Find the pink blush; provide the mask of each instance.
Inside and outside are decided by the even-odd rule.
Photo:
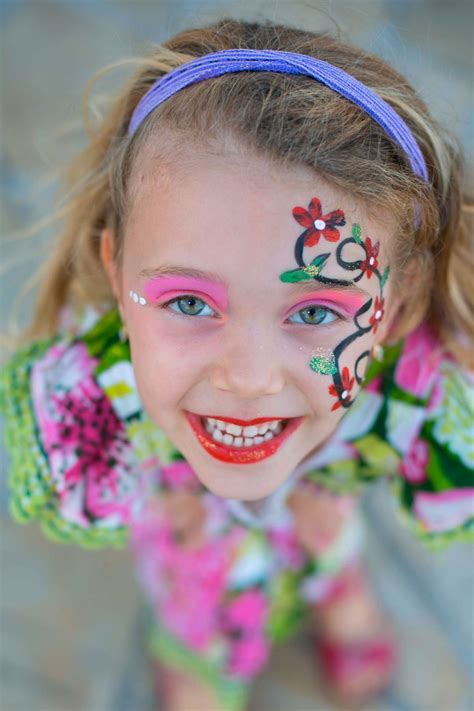
[[[354,316],[363,304],[368,300],[369,296],[365,297],[359,294],[352,294],[330,290],[318,290],[312,294],[306,295],[304,301],[299,302],[289,309],[287,315],[294,311],[302,309],[311,305],[319,305],[344,311],[347,315]]]
[[[227,293],[225,287],[215,282],[198,278],[182,276],[164,276],[160,277],[156,277],[147,281],[144,286],[144,292],[147,299],[151,302],[155,302],[166,294],[170,299],[174,297],[192,292],[198,292],[204,297],[208,296],[212,299],[219,310],[226,311],[228,303]]]

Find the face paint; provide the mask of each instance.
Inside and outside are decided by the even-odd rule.
[[[335,289],[324,289],[318,290],[316,289],[312,292],[308,292],[305,296],[304,300],[292,306],[288,313],[312,306],[323,306],[335,310],[343,312],[345,315],[353,318],[366,299],[366,295],[359,293],[350,293]]]
[[[146,299],[144,297],[140,296],[135,292],[132,290],[130,290],[129,293],[130,298],[136,303],[138,303],[141,305],[146,305],[147,303]]]
[[[161,276],[148,280],[144,286],[145,295],[149,301],[154,302],[166,295],[170,299],[170,292],[176,294],[186,295],[192,292],[198,292],[203,295],[211,298],[219,311],[227,311],[228,300],[226,290],[224,286],[215,282],[205,279],[183,276]]]
[[[304,248],[318,243],[322,235],[327,241],[339,242],[340,234],[336,227],[345,225],[344,211],[336,210],[323,216],[320,201],[314,197],[309,204],[308,211],[300,207],[293,208],[293,217],[306,229],[295,241],[294,256],[299,268],[281,273],[280,280],[287,283],[299,282],[312,279],[320,283],[335,286],[350,286],[361,280],[366,275],[369,280],[373,275],[379,281],[379,294],[375,299],[369,298],[365,303],[359,304],[352,315],[356,330],[344,339],[337,345],[329,358],[317,353],[312,358],[309,364],[314,372],[333,375],[333,383],[329,388],[329,393],[338,399],[330,409],[347,408],[352,404],[351,391],[355,383],[362,385],[363,374],[359,373],[360,364],[371,356],[371,350],[363,351],[355,361],[353,375],[348,367],[344,366],[341,371],[339,363],[342,353],[357,339],[370,332],[376,333],[384,314],[384,306],[383,289],[389,275],[388,265],[381,274],[378,268],[378,260],[380,248],[380,242],[373,243],[369,236],[363,240],[360,226],[354,223],[352,227],[352,236],[343,240],[338,244],[335,255],[337,264],[348,272],[359,272],[350,280],[333,279],[322,273],[327,267],[331,253],[318,254],[308,266],[303,257]],[[364,258],[350,261],[344,259],[343,252],[348,244],[354,244],[361,248]],[[360,323],[361,317],[369,311],[373,304],[373,310],[367,326]]]
[[[329,349],[318,347],[312,351],[312,356],[308,366],[315,372],[324,375],[334,375],[337,371],[336,362],[334,352]]]
[[[313,197],[308,206],[308,210],[302,207],[295,207],[292,212],[295,219],[299,224],[306,228],[303,234],[304,246],[313,246],[317,245],[321,237],[331,242],[338,242],[340,235],[339,231],[336,227],[345,225],[345,218],[344,213],[340,210],[335,210],[323,216],[321,204],[319,198]]]

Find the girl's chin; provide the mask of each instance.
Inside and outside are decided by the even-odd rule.
[[[190,462],[197,476],[201,482],[211,493],[222,498],[246,501],[256,501],[267,497],[274,493],[285,480],[292,474],[285,468],[280,471],[274,467],[269,471],[256,472],[251,476],[235,466],[230,465],[229,470],[224,474],[217,460],[213,466],[203,466],[201,462],[194,464]]]

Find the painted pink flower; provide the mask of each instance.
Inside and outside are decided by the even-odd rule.
[[[70,510],[69,502],[76,498],[74,491],[78,486],[82,491],[81,498],[86,516],[102,517],[113,514],[119,514],[125,524],[128,520],[133,500],[132,490],[121,492],[121,484],[127,481],[131,484],[132,473],[127,462],[130,448],[123,424],[117,417],[109,401],[92,379],[85,379],[75,390],[62,395],[52,394],[52,399],[58,419],[54,429],[49,430],[49,444],[46,449],[51,456],[58,452],[74,451],[75,463],[65,467],[62,481],[57,483],[62,508]]]
[[[263,636],[257,635],[246,638],[243,638],[233,643],[231,647],[231,655],[228,667],[228,674],[239,677],[247,677],[252,676],[261,671],[268,659],[269,653],[269,647],[268,643]]]
[[[397,365],[394,376],[395,382],[399,387],[418,397],[423,398],[428,395],[437,378],[442,357],[442,351],[439,343],[426,324],[422,324],[406,338],[403,351]]]
[[[361,262],[360,269],[366,273],[367,279],[370,279],[372,275],[378,267],[378,259],[380,247],[380,243],[376,242],[373,246],[370,236],[365,239],[365,246],[367,255],[365,260]]]
[[[429,459],[429,449],[427,444],[424,440],[416,439],[400,466],[400,471],[406,480],[413,484],[417,484],[425,481],[427,477],[426,473],[426,469]]]
[[[182,487],[194,488],[199,486],[199,482],[193,469],[186,460],[179,460],[162,467],[161,471],[163,483],[168,485],[171,489],[178,489]]]
[[[250,589],[239,594],[227,607],[224,614],[224,628],[236,628],[240,630],[251,630],[260,629],[263,625],[267,612],[268,604],[265,596],[260,589]]]
[[[384,315],[384,304],[385,300],[383,297],[379,302],[379,297],[375,296],[373,312],[368,322],[372,325],[372,332],[376,334],[378,326],[382,320]]]
[[[329,393],[333,396],[338,398],[337,402],[333,404],[331,410],[333,411],[341,407],[343,403],[348,404],[351,400],[351,396],[350,392],[355,384],[355,377],[350,378],[350,372],[348,368],[344,367],[341,374],[341,384],[339,385],[333,384],[329,386]]]
[[[307,229],[306,235],[304,240],[305,246],[316,246],[322,235],[328,242],[337,242],[340,237],[340,232],[336,227],[345,225],[345,219],[344,212],[340,210],[335,210],[323,216],[320,199],[314,197],[309,204],[308,210],[302,207],[294,207],[292,213],[297,222]]]

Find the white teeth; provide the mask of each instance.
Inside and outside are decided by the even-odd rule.
[[[246,437],[255,437],[258,433],[258,429],[256,426],[252,425],[253,426],[248,426],[243,428],[243,435]]]
[[[236,436],[240,436],[242,433],[242,427],[238,425],[232,423],[228,423],[226,426],[226,431],[230,434]]]
[[[245,427],[230,423],[214,418],[203,418],[204,428],[216,442],[222,443],[228,446],[241,447],[250,447],[259,445],[272,439],[280,433],[282,429],[282,419],[264,423],[258,426],[253,425]]]

